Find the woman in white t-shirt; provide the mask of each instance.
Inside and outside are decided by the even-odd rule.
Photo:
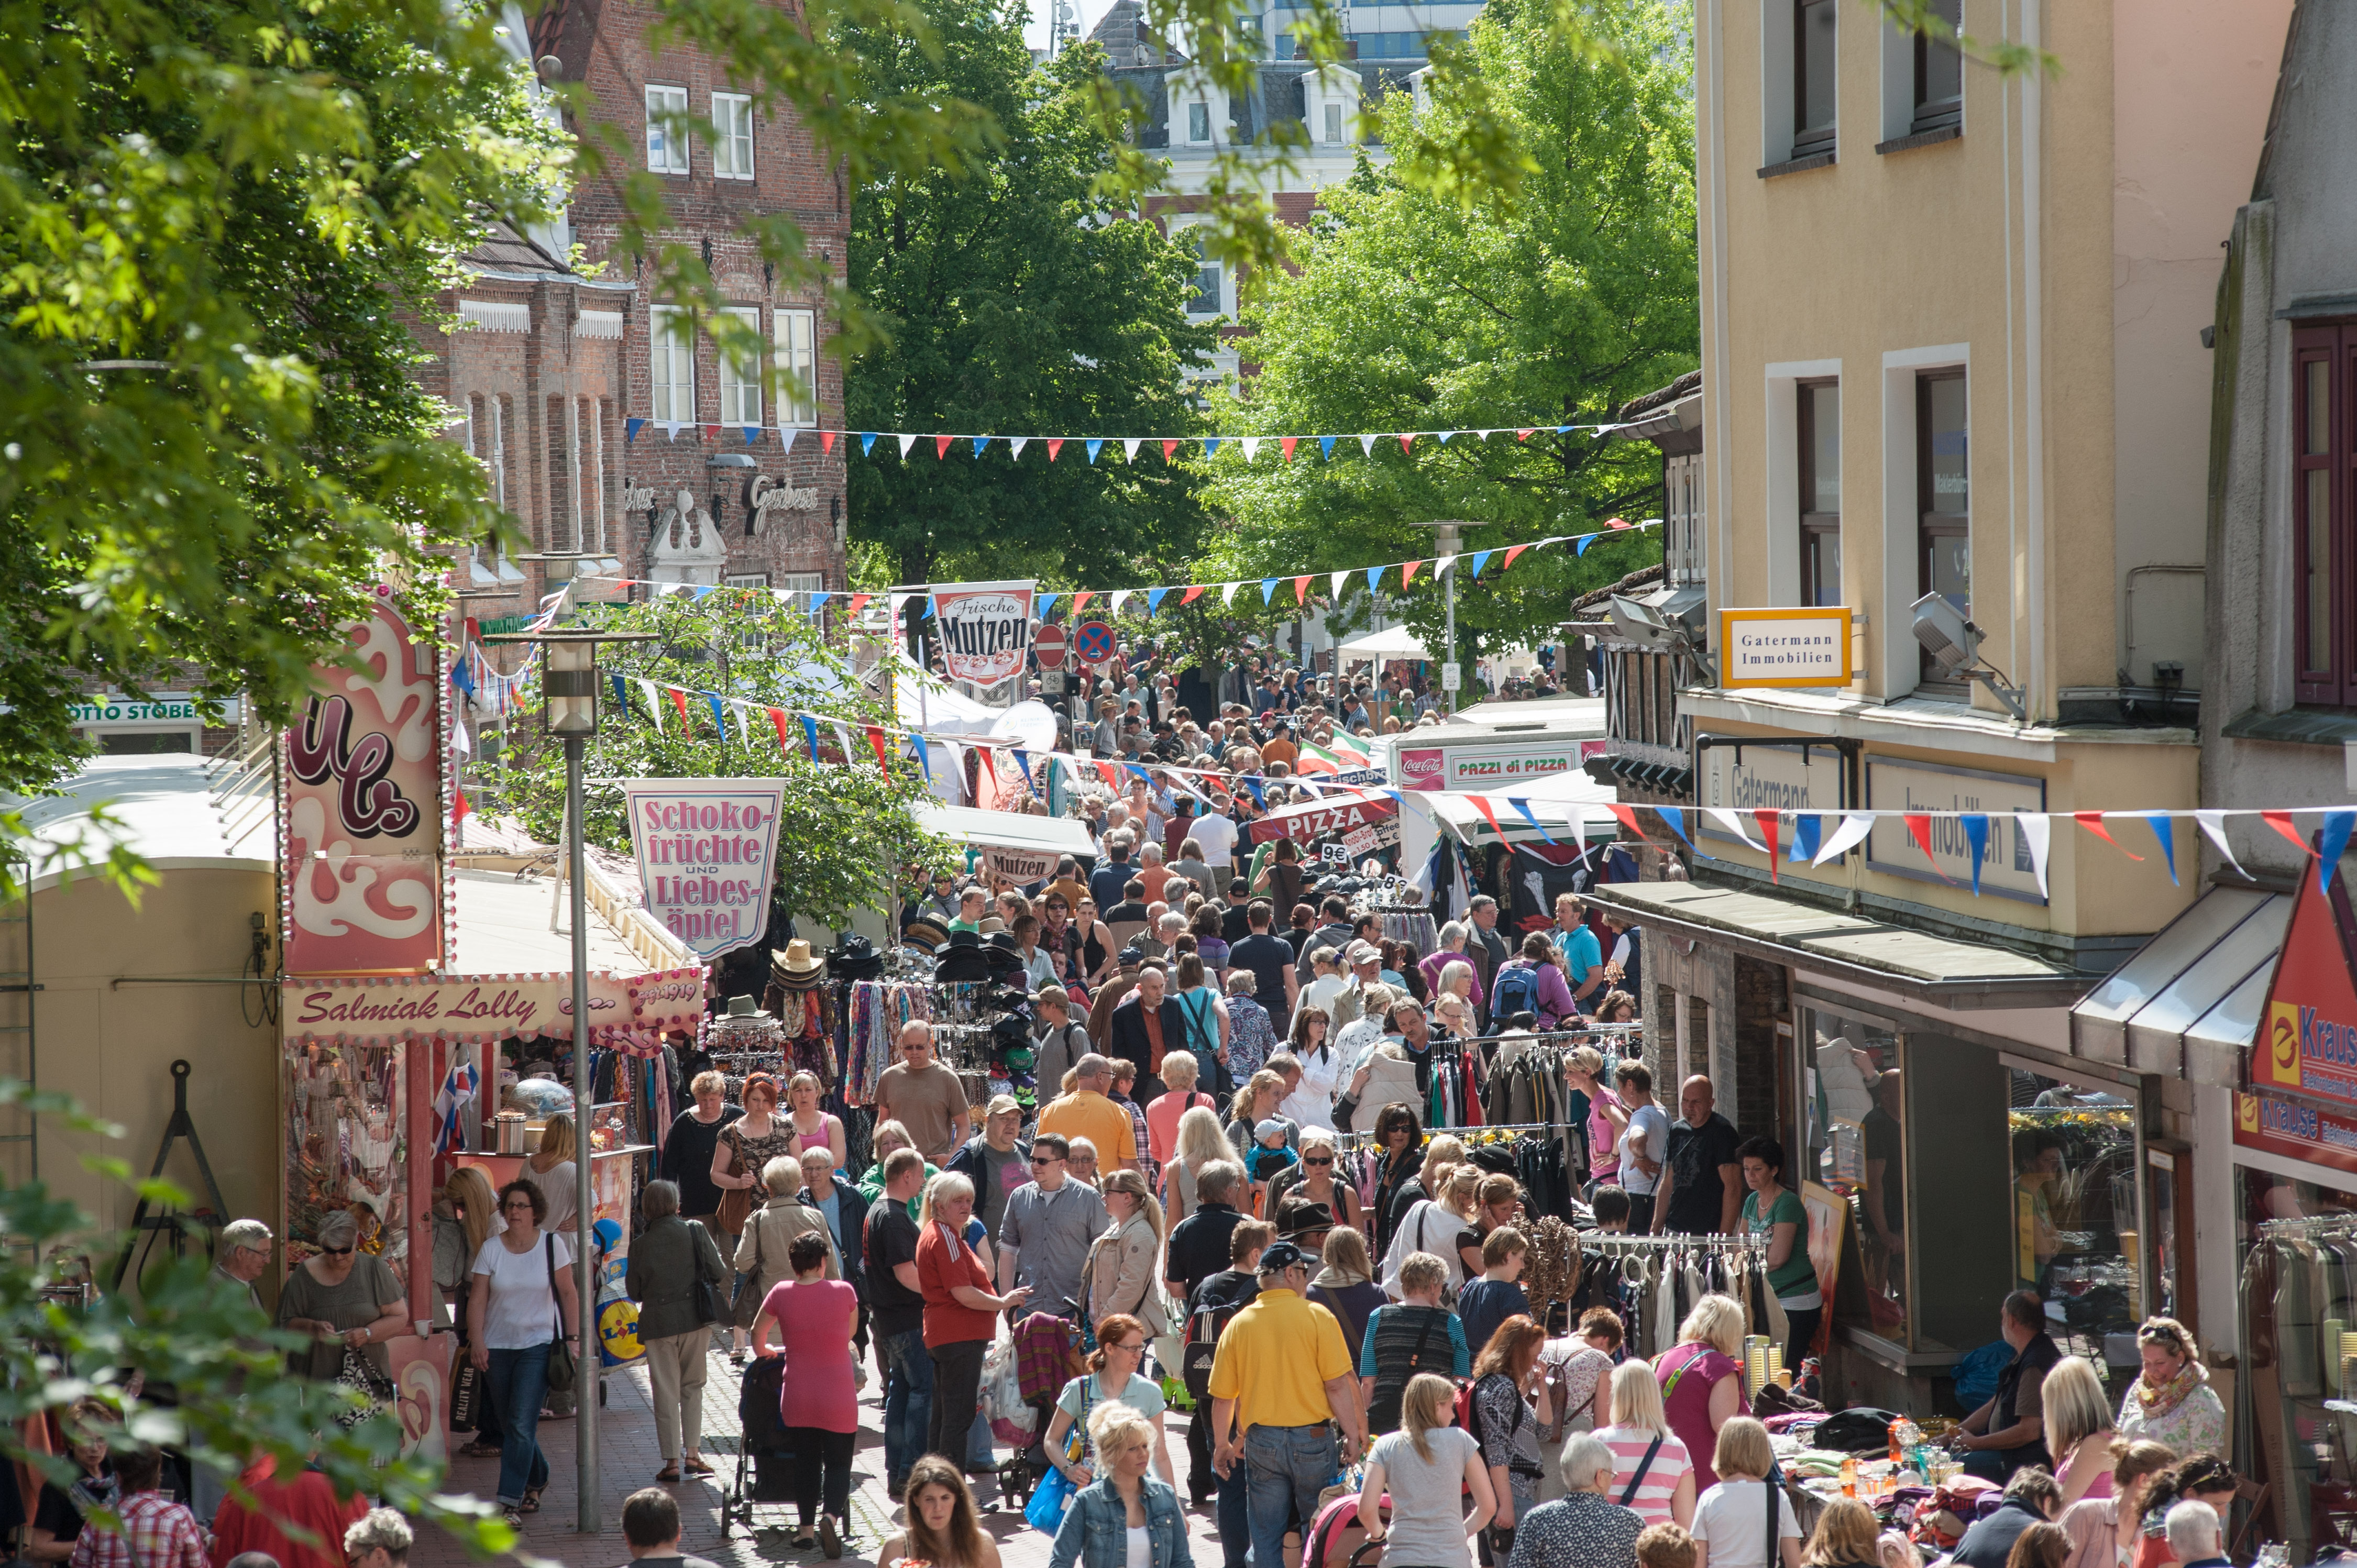
[[[569,1342],[576,1334],[574,1293],[559,1285],[569,1281],[572,1254],[565,1237],[543,1230],[547,1207],[537,1185],[519,1179],[505,1186],[498,1196],[506,1228],[483,1244],[474,1262],[468,1307],[468,1354],[485,1380],[503,1435],[497,1498],[511,1526],[521,1527],[522,1514],[536,1511],[551,1469],[536,1436],[552,1352],[560,1337]]]
[[[1614,1369],[1608,1382],[1611,1423],[1594,1432],[1615,1455],[1615,1474],[1609,1495],[1612,1500],[1635,1509],[1649,1524],[1691,1525],[1696,1507],[1695,1479],[1690,1454],[1668,1424],[1656,1376],[1648,1361],[1633,1357]]]
[[[1788,1498],[1764,1479],[1774,1465],[1773,1450],[1764,1425],[1751,1417],[1734,1417],[1719,1429],[1711,1466],[1721,1478],[1697,1499],[1690,1530],[1697,1547],[1696,1568],[1801,1568],[1802,1533]],[[1776,1539],[1772,1563],[1768,1542],[1771,1530]]]
[[[1447,1378],[1423,1372],[1409,1380],[1402,1397],[1403,1429],[1377,1439],[1367,1455],[1358,1514],[1369,1541],[1383,1543],[1380,1568],[1471,1568],[1470,1539],[1486,1526],[1496,1509],[1495,1492],[1479,1444],[1470,1434],[1454,1425],[1454,1387]],[[1388,1527],[1382,1517],[1381,1502],[1387,1492],[1393,1510]],[[1469,1493],[1474,1502],[1469,1514],[1461,1512],[1460,1493]]]
[[[1666,1160],[1671,1128],[1669,1118],[1653,1099],[1651,1069],[1637,1062],[1623,1062],[1616,1071],[1615,1087],[1620,1102],[1620,1114],[1608,1106],[1608,1116],[1622,1128],[1619,1141],[1620,1168],[1618,1181],[1631,1199],[1630,1232],[1641,1235],[1652,1230],[1652,1202]]]

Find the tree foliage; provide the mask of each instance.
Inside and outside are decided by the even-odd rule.
[[[1065,50],[1050,66],[1034,67],[1021,35],[1021,16],[990,0],[936,0],[930,9],[939,51],[864,33],[852,40],[868,58],[874,93],[945,92],[989,110],[1001,135],[992,154],[965,177],[936,168],[881,177],[855,195],[849,256],[851,283],[884,337],[846,366],[846,422],[855,429],[1024,434],[1079,431],[1177,436],[1202,427],[1185,393],[1186,375],[1214,346],[1211,328],[1190,323],[1184,305],[1193,262],[1152,225],[1119,211],[1093,185],[1113,166],[1115,145],[1089,113],[1084,90],[1103,70],[1103,52],[1092,44]],[[886,548],[905,582],[1064,571],[1092,582],[1128,580],[1140,549],[1191,550],[1200,521],[1192,477],[1147,446],[1132,463],[1111,443],[1093,462],[1077,442],[1055,456],[1038,440],[1016,456],[1004,443],[977,456],[961,441],[941,456],[928,440],[905,458],[886,440],[850,470],[851,530],[856,538]]]
[[[1467,63],[1486,86],[1480,106],[1438,97],[1423,108],[1397,94],[1384,107],[1383,130],[1398,161],[1329,191],[1295,275],[1272,283],[1266,305],[1249,314],[1261,371],[1230,416],[1238,434],[1459,429],[1446,444],[1422,438],[1408,455],[1387,436],[1368,451],[1346,438],[1327,456],[1307,445],[1286,464],[1265,447],[1254,463],[1228,443],[1211,463],[1210,502],[1233,519],[1211,553],[1208,575],[1228,577],[1319,570],[1436,554],[1427,520],[1463,520],[1468,552],[1587,530],[1654,501],[1659,459],[1652,446],[1554,429],[1606,421],[1620,403],[1693,367],[1698,349],[1690,52],[1678,14],[1652,0],[1616,0],[1594,8],[1581,41],[1565,41],[1539,0],[1491,0],[1466,43]],[[1524,556],[1509,574],[1457,567],[1460,653],[1518,642],[1558,621],[1567,594],[1620,575],[1657,545],[1647,540]],[[1467,209],[1418,177],[1419,166],[1466,138],[1501,138],[1528,167],[1517,200]],[[1404,615],[1437,646],[1441,596],[1417,590],[1405,598]],[[1365,604],[1366,585],[1345,585],[1345,604]]]
[[[830,725],[820,725],[823,763],[811,762],[797,709],[861,723],[894,724],[892,713],[853,675],[848,660],[807,619],[761,596],[722,590],[699,600],[676,595],[640,604],[582,607],[578,625],[654,635],[653,642],[605,644],[599,654],[600,674],[622,676],[630,711],[616,710],[610,679],[600,695],[600,725],[586,753],[587,841],[623,855],[632,849],[615,780],[638,778],[755,777],[779,779],[785,788],[772,901],[784,911],[841,929],[856,912],[885,908],[890,878],[909,867],[946,864],[949,849],[917,822],[912,807],[928,795],[920,766],[905,746],[895,751],[888,777],[856,728],[847,759]],[[514,809],[539,842],[556,843],[563,825],[565,771],[562,746],[530,721],[512,728],[502,757],[488,770],[503,809]],[[734,712],[724,703],[725,724],[716,725],[705,692],[787,710],[787,746],[766,714]],[[658,695],[659,712],[649,712],[640,679],[688,689],[684,718],[667,693]],[[528,681],[522,707],[536,712],[536,678]]]

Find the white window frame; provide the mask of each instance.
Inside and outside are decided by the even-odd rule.
[[[1344,141],[1343,127],[1343,107],[1339,100],[1329,99],[1323,104],[1323,141],[1329,145],[1340,145]]]
[[[686,176],[692,170],[692,138],[683,126],[663,123],[666,116],[685,116],[689,112],[689,95],[687,88],[651,84],[644,89],[648,167],[654,173]]]
[[[716,134],[713,154],[716,178],[750,180],[755,177],[752,101],[748,94],[714,91],[711,116]]]
[[[719,423],[727,427],[762,424],[762,405],[760,369],[758,358],[739,360],[724,349],[716,349],[719,401]],[[758,338],[760,331],[760,313],[758,306],[726,307],[719,313],[735,320]]]
[[[733,588],[748,589],[766,589],[770,585],[769,574],[763,573],[747,574],[725,574],[723,585]]]
[[[812,308],[780,308],[773,311],[773,346],[778,380],[777,399],[780,428],[814,428],[817,423],[818,381],[816,354],[817,312]]]
[[[788,572],[779,576],[776,585],[783,591],[795,596],[804,596],[826,591],[826,578],[824,573],[804,572]],[[797,607],[808,608],[806,602]]]
[[[1190,99],[1185,103],[1188,124],[1187,145],[1210,145],[1213,140],[1211,123],[1211,104],[1207,99]],[[1200,110],[1202,119],[1203,130],[1200,135],[1196,134],[1196,115]]]
[[[1227,315],[1228,271],[1223,263],[1204,254],[1201,248],[1203,224],[1189,224],[1175,231],[1172,235],[1174,241],[1193,250],[1197,263],[1193,281],[1189,286],[1189,296],[1185,306],[1186,314],[1192,319],[1203,319]],[[1212,308],[1203,311],[1196,307],[1202,292],[1200,287],[1200,279],[1207,270],[1216,272],[1219,282],[1211,292]]]
[[[652,418],[659,424],[695,424],[694,349],[692,313],[683,306],[650,306],[650,362]]]
[[[608,548],[605,472],[603,445],[605,404],[601,399],[583,399],[590,451],[589,467],[591,496],[588,516],[594,533],[594,548],[601,553]]]

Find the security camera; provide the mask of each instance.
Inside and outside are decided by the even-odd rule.
[[[1910,606],[1913,635],[1943,671],[1953,672],[1975,662],[1980,640],[1978,630],[1943,595],[1934,591],[1925,595]]]
[[[1671,650],[1684,641],[1682,631],[1654,608],[1631,599],[1616,595],[1609,599],[1608,614],[1619,633],[1626,639],[1657,650]]]

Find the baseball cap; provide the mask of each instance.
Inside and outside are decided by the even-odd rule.
[[[1313,1261],[1302,1249],[1291,1241],[1281,1240],[1265,1248],[1256,1270],[1261,1274],[1277,1273],[1294,1266],[1308,1266]]]
[[[1286,1123],[1278,1118],[1273,1117],[1262,1120],[1254,1129],[1255,1140],[1265,1140],[1272,1136],[1282,1137],[1286,1130]]]
[[[991,1100],[986,1108],[986,1117],[1012,1113],[1019,1114],[1023,1109],[1021,1103],[1011,1094],[999,1094]]]
[[[1380,950],[1371,943],[1361,940],[1351,942],[1347,950],[1347,962],[1353,967],[1369,962],[1380,962],[1382,956]]]

